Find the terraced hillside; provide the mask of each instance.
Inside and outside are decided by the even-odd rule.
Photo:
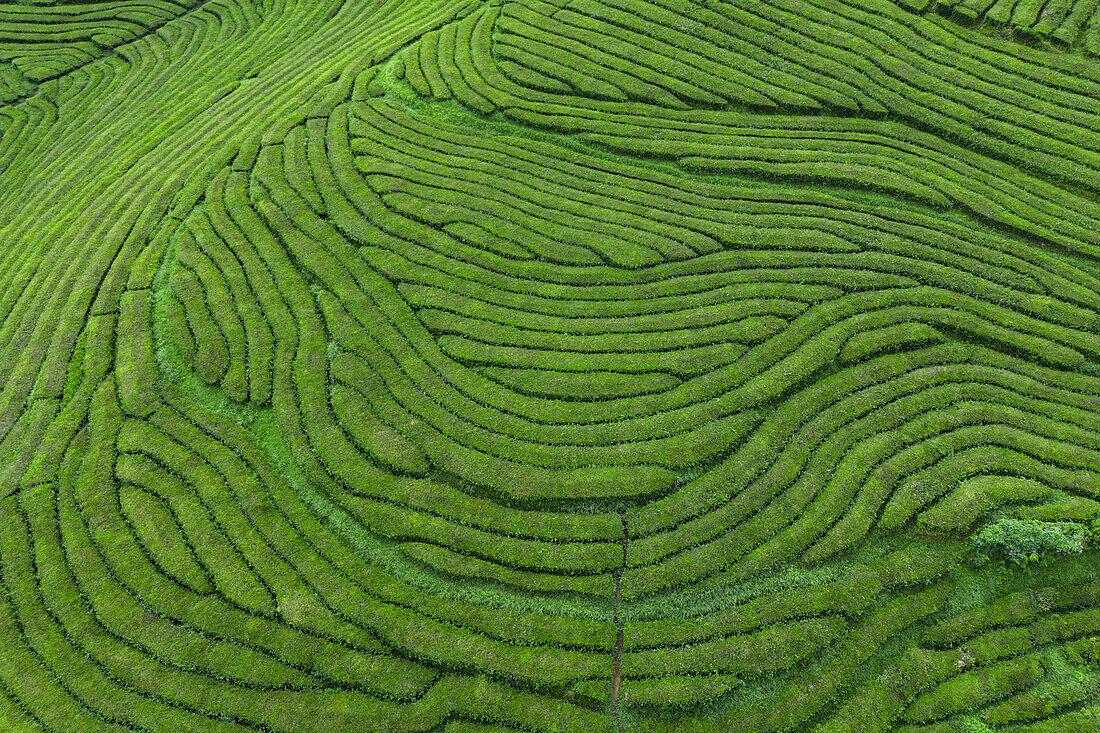
[[[25,0],[0,3],[0,721],[0,731],[539,732],[1057,733],[1100,730],[1100,62],[1097,0],[395,0]]]

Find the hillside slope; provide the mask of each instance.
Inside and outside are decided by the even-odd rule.
[[[0,731],[610,731],[1094,732],[1100,724],[1100,69],[1100,10],[1086,1],[920,5],[879,0],[380,0],[365,3],[133,0],[0,3],[0,669]]]

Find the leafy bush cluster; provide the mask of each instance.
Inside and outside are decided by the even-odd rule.
[[[1000,557],[1020,565],[1025,565],[1030,562],[1044,562],[1050,560],[1050,553],[1077,554],[1083,552],[1090,539],[1090,531],[1085,525],[1075,522],[1059,522],[1003,518],[986,526],[970,539],[976,551],[976,564],[981,564],[993,557]]]

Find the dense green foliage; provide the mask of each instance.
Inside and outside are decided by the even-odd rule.
[[[1096,0],[372,0],[109,0],[19,0],[0,3],[0,731],[684,732],[1094,732],[1100,721],[1100,11]]]
[[[983,561],[991,554],[1002,555],[1007,559],[1020,564],[1049,560],[1049,553],[1076,554],[1083,552],[1090,535],[1089,531],[1084,525],[1073,522],[1045,522],[1033,520],[1003,519],[984,527],[970,539]]]

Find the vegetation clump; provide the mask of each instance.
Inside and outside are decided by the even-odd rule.
[[[976,550],[975,563],[980,565],[992,558],[998,557],[1022,566],[1031,563],[1045,563],[1058,554],[1069,555],[1082,553],[1089,543],[1091,532],[1085,525],[1077,522],[1059,522],[1004,518],[987,525],[971,538],[971,543]]]

